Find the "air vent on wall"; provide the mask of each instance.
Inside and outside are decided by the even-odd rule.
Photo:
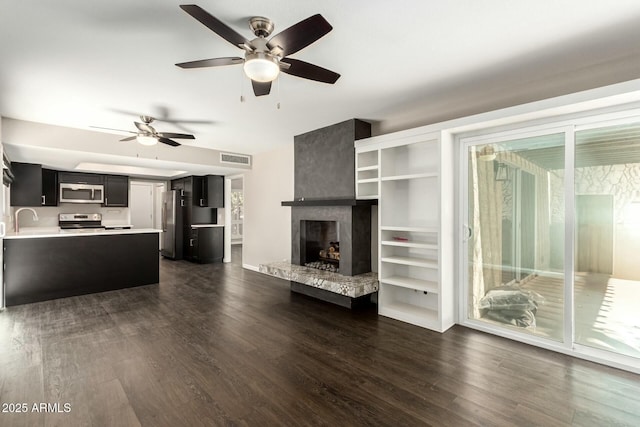
[[[227,153],[220,153],[220,163],[226,163],[246,165],[250,165],[251,157],[246,155],[233,154]]]

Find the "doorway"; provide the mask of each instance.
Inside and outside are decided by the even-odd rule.
[[[130,185],[130,207],[131,223],[134,228],[139,229],[149,229],[154,228],[154,197],[153,184],[149,182],[138,182],[132,181]]]
[[[225,249],[225,253],[229,253],[230,257],[229,262],[235,263],[242,266],[242,254],[244,235],[244,175],[235,175],[227,178],[225,184],[225,194],[229,194],[225,198],[225,226],[229,230],[225,232],[225,242],[229,242]]]

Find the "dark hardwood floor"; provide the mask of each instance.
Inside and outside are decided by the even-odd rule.
[[[568,425],[595,426],[640,425],[640,376],[456,326],[443,335],[376,315],[375,309],[352,311],[291,293],[287,282],[240,268],[240,263],[201,265],[186,262],[161,260],[161,284],[12,307],[0,313],[0,409],[15,410],[10,404],[27,403],[27,413],[0,412],[0,426],[131,426],[292,425],[485,426]],[[35,412],[32,404],[49,403],[51,412]]]

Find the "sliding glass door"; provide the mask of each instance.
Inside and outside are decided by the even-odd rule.
[[[631,360],[634,367],[640,357],[640,203],[640,119],[620,119],[615,125],[592,124],[586,119],[546,131],[538,129],[465,138],[461,140],[462,165],[465,175],[461,201],[463,225],[466,231],[462,248],[466,299],[464,308],[466,321],[481,328],[510,336],[530,337],[525,341],[545,343],[550,347],[589,354],[602,360]]]
[[[541,336],[562,342],[564,323],[564,282],[563,278],[564,230],[564,156],[565,134],[551,133],[522,138],[485,141],[467,145],[468,181],[466,222],[469,234],[467,243],[468,269],[468,317],[492,325]]]
[[[640,133],[640,122],[621,125],[590,128],[575,133],[575,199],[576,227],[574,296],[575,302],[575,343],[634,357],[640,357]]]

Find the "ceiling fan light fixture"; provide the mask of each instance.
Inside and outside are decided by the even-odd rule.
[[[248,54],[247,53],[244,64],[244,72],[251,80],[264,83],[274,81],[278,76],[280,71],[279,62],[275,56],[261,52],[254,53]]]
[[[137,142],[138,142],[143,145],[148,146],[152,146],[157,144],[158,142],[157,138],[147,135],[138,135],[136,138]]]

